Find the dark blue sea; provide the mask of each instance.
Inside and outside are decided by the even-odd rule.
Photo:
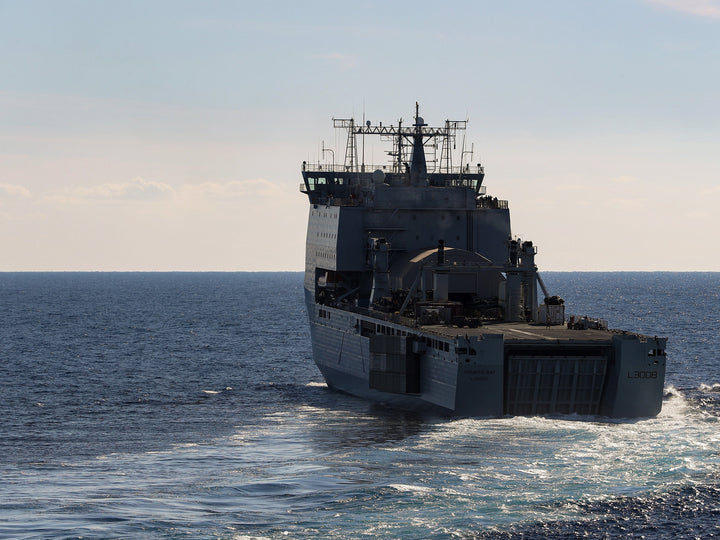
[[[663,411],[657,418],[634,421],[609,421],[594,417],[447,419],[389,410],[328,390],[312,362],[300,273],[0,273],[0,537],[7,538],[361,538],[707,538],[720,536],[720,273],[543,273],[548,289],[566,298],[567,313],[602,317],[613,327],[668,337],[668,370]]]

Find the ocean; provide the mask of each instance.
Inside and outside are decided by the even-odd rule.
[[[581,273],[547,272],[541,275],[551,292],[565,297],[568,313],[606,318],[611,326],[669,338],[664,408],[657,418],[625,421],[580,416],[482,419],[441,418],[391,410],[328,390],[312,361],[300,273],[1,273],[0,287],[0,537],[23,539],[68,538],[438,538],[704,538],[720,536],[720,273]]]

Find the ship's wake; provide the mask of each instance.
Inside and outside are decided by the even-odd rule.
[[[691,531],[716,526],[717,498],[720,494],[718,413],[693,397],[694,390],[709,395],[719,394],[716,387],[709,385],[690,391],[667,387],[663,410],[656,418],[627,420],[592,417],[510,417],[494,419],[441,419],[361,407],[329,408],[307,404],[268,417],[265,429],[234,440],[243,446],[243,456],[263,456],[251,464],[268,482],[315,485],[322,480],[328,489],[313,496],[313,503],[342,525],[344,533],[376,531],[382,521],[384,534],[414,534],[520,538],[575,537],[579,532],[593,536],[607,530],[614,536],[640,534],[671,537],[665,530],[680,534],[683,522]],[[388,508],[422,509],[390,518]],[[287,445],[288,453],[271,452],[269,448]]]

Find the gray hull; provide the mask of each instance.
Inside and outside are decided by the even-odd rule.
[[[503,325],[496,329],[412,328],[358,313],[316,305],[309,292],[306,297],[311,326],[314,360],[330,387],[367,400],[409,410],[426,410],[449,415],[491,417],[508,415],[574,414],[627,418],[656,416],[661,411],[665,371],[665,356],[652,354],[664,343],[656,343],[654,338],[613,331],[570,331],[571,338],[549,340],[542,334],[550,329],[532,325]],[[398,365],[398,359],[410,358],[417,363],[417,374],[409,374]],[[362,324],[375,326],[376,334],[362,335]],[[418,387],[408,390],[406,382],[409,377],[416,378]],[[408,344],[408,339],[415,345],[399,352],[398,343]]]

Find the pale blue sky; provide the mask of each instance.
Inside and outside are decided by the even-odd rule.
[[[541,270],[720,270],[720,254],[709,245],[720,228],[720,166],[716,155],[720,136],[720,0],[608,0],[428,2],[294,2],[62,1],[0,1],[0,251],[0,270],[302,270],[307,202],[298,191],[300,162],[317,159],[320,143],[345,145],[331,130],[331,117],[366,117],[387,124],[411,118],[417,100],[428,123],[469,118],[468,138],[486,167],[488,193],[510,200],[514,232],[537,243]]]

